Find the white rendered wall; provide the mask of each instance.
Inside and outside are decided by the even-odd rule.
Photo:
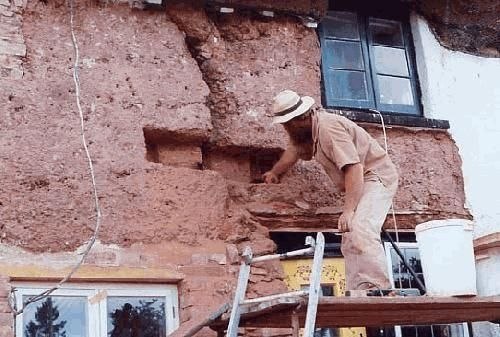
[[[479,57],[446,49],[440,45],[422,17],[413,14],[411,21],[411,25],[415,46],[418,73],[422,91],[422,101],[425,117],[450,120],[450,133],[457,144],[462,161],[467,206],[472,212],[476,226],[474,236],[479,237],[500,231],[500,59]],[[500,250],[490,253],[488,258],[476,261],[478,295],[500,295]],[[482,337],[500,337],[500,329],[498,325],[487,323],[474,323],[474,335]]]
[[[450,131],[457,144],[463,163],[466,199],[475,221],[475,238],[500,231],[500,59],[479,57],[446,49],[439,44],[425,20],[414,14],[411,19],[412,32],[415,44],[417,66],[422,92],[422,100],[425,117],[449,120],[451,126]]]

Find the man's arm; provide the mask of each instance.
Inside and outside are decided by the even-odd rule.
[[[279,176],[286,172],[298,161],[299,157],[298,152],[295,146],[289,145],[282,155],[278,162],[275,164],[271,170],[263,174],[263,179],[265,183],[279,183]]]
[[[363,175],[363,166],[359,163],[354,164],[348,164],[342,168],[344,173],[346,195],[345,193],[345,202],[342,215],[340,217],[338,223],[340,232],[345,232],[349,231],[349,227],[356,208],[362,195],[363,189],[364,180]]]

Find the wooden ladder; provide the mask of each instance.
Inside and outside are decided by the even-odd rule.
[[[323,234],[319,231],[315,241],[312,237],[308,236],[305,244],[310,246],[309,248],[278,254],[267,255],[254,258],[251,250],[248,246],[242,254],[243,260],[240,267],[239,275],[227,330],[226,337],[237,337],[242,308],[246,305],[252,305],[280,298],[300,298],[308,296],[307,307],[307,311],[305,323],[303,337],[313,337],[315,328],[316,316],[320,293],[320,287],[321,275],[325,242]],[[246,292],[252,264],[271,260],[282,259],[314,253],[314,257],[310,280],[309,291],[305,290],[285,293],[250,299],[245,299]],[[298,337],[299,329],[298,317],[296,314],[292,319],[293,336]]]

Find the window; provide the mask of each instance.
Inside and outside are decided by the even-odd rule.
[[[466,323],[460,324],[437,325],[427,326],[396,326],[394,329],[394,337],[469,337]],[[390,243],[386,242],[385,248],[391,282],[395,288],[405,289],[408,288],[417,288],[415,284],[415,280],[403,263]],[[398,245],[405,258],[406,263],[410,265],[422,282],[424,282],[423,272],[421,266],[421,261],[416,243],[399,243]]]
[[[165,336],[175,330],[179,325],[178,312],[177,287],[172,285],[154,285],[142,286],[123,284],[69,284],[63,288],[56,291],[46,299],[30,304],[23,313],[16,318],[16,337],[97,337],[101,336],[116,337],[154,337]],[[24,302],[32,296],[40,293],[48,288],[39,284],[15,283],[17,307],[21,308]]]
[[[322,65],[325,105],[330,108],[342,107],[366,109],[374,109],[387,113],[420,115],[420,106],[417,91],[417,79],[409,27],[406,21],[383,19],[352,11],[330,11],[322,21],[319,27],[322,55]]]

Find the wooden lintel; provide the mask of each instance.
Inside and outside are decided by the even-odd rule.
[[[82,265],[76,273],[71,277],[70,282],[110,282],[145,283],[178,283],[183,280],[184,275],[174,270],[169,269],[151,268],[123,267],[119,267],[111,266],[103,267],[88,265]],[[0,263],[0,269],[4,275],[7,275],[13,281],[55,282],[59,281],[69,273],[71,267],[55,268],[33,264],[27,265],[20,265]]]
[[[493,248],[500,248],[500,232],[495,232],[497,233],[491,233],[491,234],[480,237],[474,240],[474,250],[476,254],[479,254]]]

